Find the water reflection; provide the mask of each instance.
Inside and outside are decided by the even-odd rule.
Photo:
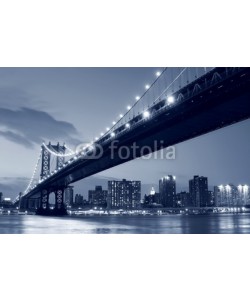
[[[224,234],[243,233],[250,233],[250,214],[224,214],[222,215],[179,215],[157,216],[85,216],[63,217],[48,217],[25,215],[0,215],[0,234],[18,234],[22,233],[29,234],[61,234],[59,233],[68,234],[68,233],[75,234],[208,234],[210,233],[215,234],[220,233]]]

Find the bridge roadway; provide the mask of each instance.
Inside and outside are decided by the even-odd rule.
[[[135,116],[130,123],[130,128],[126,128],[125,124],[116,130],[116,136],[106,135],[97,142],[103,146],[103,155],[97,159],[88,159],[81,157],[73,161],[64,168],[38,185],[25,196],[25,198],[38,198],[42,189],[52,190],[58,187],[65,187],[70,184],[92,175],[121,164],[136,158],[142,156],[141,149],[144,146],[148,146],[153,150],[157,141],[157,151],[162,147],[168,147],[232,124],[246,119],[250,117],[250,68],[214,68],[213,70],[189,84],[173,94],[175,101],[172,105],[166,105],[166,99],[161,99],[153,106],[148,109],[150,114],[149,118],[143,118],[143,114]],[[113,140],[117,141],[116,146],[120,147],[123,146],[132,147],[133,143],[140,147],[134,151],[130,151],[130,155],[125,159],[120,158],[116,150],[112,160],[110,145]],[[142,154],[145,155],[151,152],[148,149]]]

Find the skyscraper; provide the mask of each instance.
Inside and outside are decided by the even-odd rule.
[[[102,189],[102,186],[97,186],[96,185],[95,190],[89,190],[88,195],[88,199],[90,204],[94,206],[105,207],[107,206],[107,197],[108,191]]]
[[[164,207],[174,207],[175,203],[176,191],[176,180],[175,176],[169,175],[160,179],[159,184],[160,203]]]
[[[75,206],[83,206],[84,203],[84,199],[82,195],[80,194],[76,194],[75,197],[75,201],[74,202]]]
[[[189,182],[189,191],[193,207],[204,207],[208,206],[208,181],[207,177],[200,176],[196,175]]]
[[[73,188],[75,187],[71,186],[68,186],[65,190],[65,197],[64,202],[66,207],[68,206],[72,206],[74,203],[74,190]]]
[[[208,191],[208,206],[212,207],[213,205],[214,207],[215,203],[214,191]]]
[[[149,207],[162,206],[158,203],[160,202],[159,199],[159,193],[156,193],[153,187],[152,188],[149,194],[150,195],[145,195],[144,197],[143,206],[145,207]]]
[[[250,195],[250,190],[249,186],[245,184],[246,185],[240,185],[242,184],[238,185],[238,204],[241,205],[249,205]]]
[[[246,185],[238,185],[238,187],[232,184],[228,184],[226,185],[215,186],[214,188],[215,198],[215,204],[216,206],[225,207],[229,207],[247,205],[249,202],[250,195],[249,194],[249,187]]]
[[[176,194],[175,207],[187,207],[191,206],[190,199],[190,194],[184,191],[185,192],[181,192]]]
[[[109,208],[126,209],[136,208],[139,206],[141,198],[141,182],[139,181],[128,181],[125,179],[121,180],[123,181],[109,181],[108,184],[108,204]]]

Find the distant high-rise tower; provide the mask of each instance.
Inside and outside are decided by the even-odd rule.
[[[190,199],[190,194],[184,191],[185,192],[181,192],[176,194],[175,207],[187,207],[191,206]]]
[[[227,207],[229,207],[247,205],[249,201],[249,187],[246,185],[239,185],[237,188],[235,185],[231,184],[226,184],[228,185],[224,185],[216,186],[214,187],[215,203],[216,206]]]
[[[97,186],[96,185],[95,190],[89,190],[88,195],[88,199],[90,204],[94,206],[98,206],[105,207],[107,206],[107,197],[108,191],[102,189],[102,186]]]
[[[149,195],[145,195],[144,197],[143,206],[146,207],[156,207],[157,205],[160,206],[159,193],[156,193],[154,187],[152,187]]]
[[[189,181],[189,191],[191,200],[194,207],[204,207],[209,206],[208,203],[208,181],[207,177],[200,176],[196,175],[194,178]]]
[[[160,203],[164,207],[174,207],[176,194],[176,180],[175,176],[169,175],[160,179],[159,184]]]
[[[140,205],[141,195],[141,182],[139,181],[128,181],[125,179],[121,180],[123,181],[109,181],[108,184],[108,207],[111,208],[117,208],[117,209],[121,208],[123,209],[136,208]]]
[[[75,187],[71,186],[68,186],[65,190],[65,202],[64,200],[65,206],[71,206],[73,205],[74,195],[74,190],[73,188]]]

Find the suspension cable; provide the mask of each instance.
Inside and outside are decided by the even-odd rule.
[[[56,156],[61,157],[68,157],[74,155],[75,155],[75,151],[74,153],[70,148],[66,147],[66,144],[65,147],[66,149],[71,151],[69,152],[71,153],[63,154],[59,153],[54,150],[52,150],[44,143],[42,144],[49,153]]]

